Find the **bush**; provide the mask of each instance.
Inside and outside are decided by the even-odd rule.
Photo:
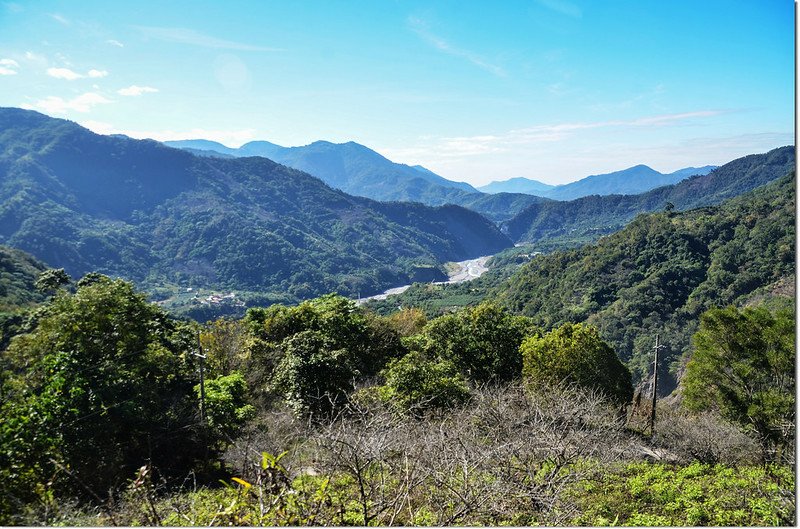
[[[587,325],[567,323],[541,337],[531,337],[525,340],[520,348],[523,359],[523,376],[526,382],[534,385],[567,382],[589,389],[595,389],[617,404],[626,405],[630,402],[633,392],[630,373],[608,344],[601,339],[596,329]]]

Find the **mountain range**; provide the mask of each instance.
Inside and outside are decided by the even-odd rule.
[[[237,157],[262,156],[287,166],[301,170],[319,178],[331,186],[351,194],[379,200],[414,201],[432,205],[450,203],[464,206],[478,212],[496,222],[506,221],[531,204],[542,202],[542,197],[557,200],[570,200],[587,195],[636,194],[661,186],[676,183],[689,176],[709,173],[715,167],[687,168],[668,174],[663,174],[643,165],[607,174],[593,175],[565,185],[554,186],[523,178],[516,178],[501,182],[495,182],[477,189],[465,183],[451,181],[419,165],[410,166],[393,162],[365,146],[352,142],[338,144],[322,141],[299,147],[283,147],[267,141],[253,141],[236,148],[230,148],[220,143],[202,139],[163,142],[169,146],[179,148],[203,156],[231,158]]]
[[[527,242],[543,245],[543,249],[550,247],[576,246],[616,231],[632,220],[637,214],[662,210],[670,204],[680,211],[718,203],[756,188],[791,172],[795,166],[795,152],[793,146],[785,146],[766,153],[746,156],[730,162],[713,170],[706,175],[693,176],[676,184],[661,187],[636,195],[622,195],[588,196],[569,201],[548,200],[532,204],[502,225],[502,229],[516,242]]]
[[[373,293],[414,280],[442,279],[441,263],[494,253],[513,244],[495,225],[476,213],[455,205],[431,207],[416,203],[383,203],[346,194],[305,173],[262,157],[226,158],[197,156],[153,141],[98,135],[69,121],[51,118],[33,111],[0,108],[0,243],[22,249],[53,267],[64,267],[74,278],[91,271],[132,279],[145,286],[196,286],[258,292],[262,303],[272,300],[290,301],[334,291],[349,295]]]
[[[166,145],[212,156],[237,157],[261,156],[295,169],[301,170],[319,178],[332,187],[350,194],[386,201],[411,201],[434,205],[453,203],[455,198],[465,194],[477,193],[476,189],[465,183],[448,180],[422,167],[394,163],[373,150],[354,142],[338,144],[320,140],[302,147],[284,147],[265,141],[255,141],[247,143],[236,149],[207,140],[164,141]]]
[[[571,183],[555,186],[533,180],[520,177],[502,181],[496,181],[477,189],[487,193],[511,192],[532,194],[556,200],[570,200],[591,195],[604,195],[617,194],[628,195],[642,193],[661,186],[674,184],[691,176],[707,174],[717,167],[710,165],[699,167],[689,167],[667,174],[661,173],[645,165],[637,165],[624,170],[603,174],[591,175]]]

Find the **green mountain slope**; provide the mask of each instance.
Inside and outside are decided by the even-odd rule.
[[[346,294],[371,293],[418,278],[428,280],[442,262],[465,259],[503,249],[512,243],[491,223],[477,214],[455,206],[432,208],[416,204],[385,204],[335,191],[312,176],[258,157],[228,159],[196,156],[155,142],[97,135],[70,122],[19,109],[0,109],[0,243],[23,249],[56,267],[64,267],[74,278],[92,270],[125,277],[151,287],[167,284],[256,291],[290,300],[335,291]]]
[[[47,268],[32,256],[20,250],[0,245],[0,313],[6,312],[26,307],[43,300],[43,296],[35,290],[35,283],[38,275]]]
[[[502,229],[516,242],[530,242],[550,246],[572,246],[596,240],[601,236],[618,230],[638,214],[662,210],[668,203],[672,203],[679,211],[717,203],[755,188],[782,176],[795,167],[794,147],[786,146],[766,153],[747,156],[733,161],[718,168],[706,175],[692,177],[677,184],[658,188],[638,195],[623,195],[589,196],[566,202],[555,201],[535,203],[504,224]]]
[[[665,212],[639,216],[623,230],[579,249],[539,256],[522,267],[493,293],[500,301],[515,311],[532,317],[541,325],[548,328],[567,322],[587,321],[599,327],[604,337],[640,376],[645,373],[656,334],[661,334],[661,342],[667,345],[664,369],[672,362],[675,369],[682,354],[688,350],[690,336],[695,331],[699,315],[710,307],[742,302],[776,282],[780,284],[795,273],[795,181],[793,171],[777,181],[716,207],[705,207],[685,212]],[[662,391],[674,388],[675,380],[664,372]]]

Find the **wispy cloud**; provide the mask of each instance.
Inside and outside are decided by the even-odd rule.
[[[92,108],[98,105],[112,103],[113,101],[98,93],[94,92],[87,92],[72,99],[66,100],[60,97],[54,96],[50,96],[40,100],[32,104],[22,104],[22,108],[34,110],[40,110],[46,113],[55,114],[65,114],[73,111],[83,113],[89,112]]]
[[[121,42],[117,40],[113,39],[108,39],[110,40],[106,40],[106,43],[116,47],[120,47],[120,48],[124,47],[124,44]]]
[[[536,0],[536,3],[554,12],[574,18],[582,18],[582,10],[576,5],[566,0]]]
[[[159,91],[158,89],[152,87],[146,86],[142,86],[132,85],[132,86],[118,90],[117,93],[123,96],[139,96],[145,93],[155,93]]]
[[[215,49],[224,49],[244,51],[258,51],[267,52],[284,51],[279,48],[261,46],[223,39],[204,34],[192,29],[185,28],[165,27],[139,26],[133,26],[138,30],[146,37],[164,41],[173,42]]]
[[[91,69],[85,74],[81,74],[70,69],[66,68],[48,68],[46,73],[50,76],[59,79],[64,79],[70,81],[85,78],[100,78],[108,76],[108,72],[104,70]]]
[[[474,52],[456,46],[444,39],[432,33],[427,22],[417,17],[412,16],[408,18],[408,24],[411,30],[426,42],[438,50],[449,55],[464,59],[478,67],[487,71],[497,76],[504,77],[507,75],[503,68],[489,62],[478,54]]]
[[[0,75],[15,75],[18,73],[17,70],[19,67],[19,63],[12,59],[3,58],[5,59],[0,59]]]
[[[52,13],[48,15],[54,20],[58,22],[63,25],[71,25],[71,23],[68,19],[61,15],[56,13]]]

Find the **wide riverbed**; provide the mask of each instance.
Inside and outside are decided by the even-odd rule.
[[[473,259],[453,263],[453,271],[449,276],[448,282],[437,282],[434,284],[452,284],[472,280],[480,276],[488,270],[486,263],[492,256],[483,256]],[[389,289],[380,294],[359,299],[356,303],[361,304],[371,300],[382,300],[392,295],[400,294],[409,288],[412,285],[403,285],[405,286],[396,287]]]

